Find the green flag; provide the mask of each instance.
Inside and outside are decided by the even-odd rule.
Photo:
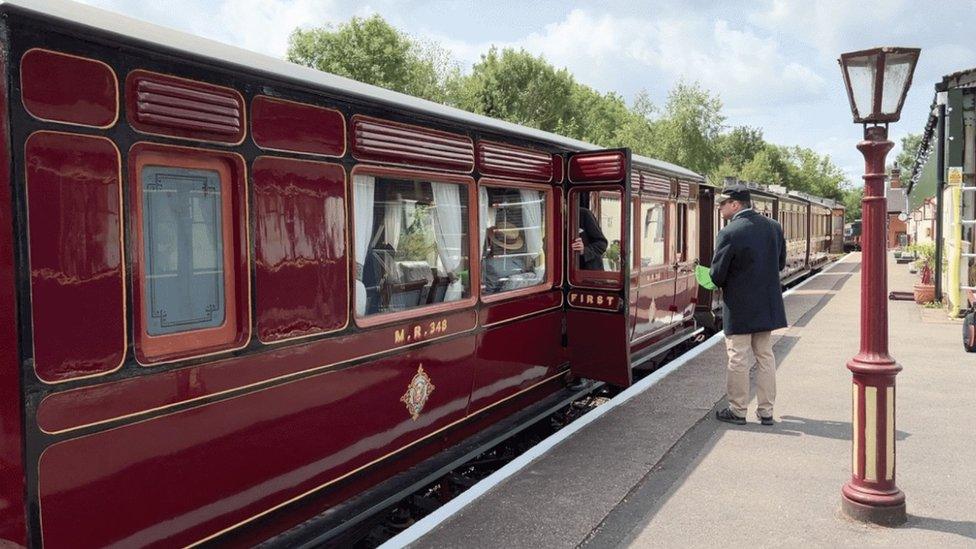
[[[708,290],[713,290],[717,288],[710,276],[710,268],[700,265],[695,266],[695,276],[697,281],[700,286]]]

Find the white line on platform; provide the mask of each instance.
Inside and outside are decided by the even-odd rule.
[[[587,425],[611,410],[658,383],[662,379],[724,338],[723,333],[720,332],[620,393],[604,404],[596,408],[531,448],[527,451],[402,532],[381,545],[379,549],[392,549],[404,547],[414,542],[482,495]],[[851,254],[849,253],[818,273],[786,292],[785,296],[847,259]]]

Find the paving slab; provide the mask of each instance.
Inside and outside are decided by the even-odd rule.
[[[850,521],[840,510],[840,489],[851,473],[851,375],[844,365],[859,347],[859,273],[855,273],[805,326],[790,328],[799,339],[791,351],[782,358],[778,372],[777,425],[771,429],[708,424],[698,436],[697,448],[690,448],[683,457],[684,469],[675,473],[667,491],[652,492],[648,477],[614,510],[588,540],[587,547],[737,547],[830,547],[847,546],[922,547],[976,547],[976,438],[972,411],[976,393],[976,356],[962,351],[960,321],[950,319],[939,309],[925,309],[911,302],[889,301],[890,353],[904,369],[897,378],[896,426],[897,484],[907,494],[908,524],[889,529]],[[910,291],[915,277],[892,261],[889,265],[889,290]]]

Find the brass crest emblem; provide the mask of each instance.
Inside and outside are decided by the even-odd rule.
[[[417,420],[422,410],[435,387],[432,383],[430,378],[420,365],[417,372],[413,377],[409,385],[406,393],[401,397],[400,401],[404,403],[413,420]]]

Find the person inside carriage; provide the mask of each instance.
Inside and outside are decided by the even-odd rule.
[[[571,248],[573,252],[579,253],[579,268],[583,270],[604,270],[603,258],[608,249],[608,241],[602,231],[596,215],[589,209],[582,206],[587,201],[585,198],[581,200],[578,215],[579,224],[577,237],[571,242]]]
[[[486,202],[482,228],[484,235],[482,246],[482,292],[486,295],[540,284],[545,278],[544,229],[542,213],[542,201],[538,191],[529,191],[513,189],[487,188],[483,197]]]

